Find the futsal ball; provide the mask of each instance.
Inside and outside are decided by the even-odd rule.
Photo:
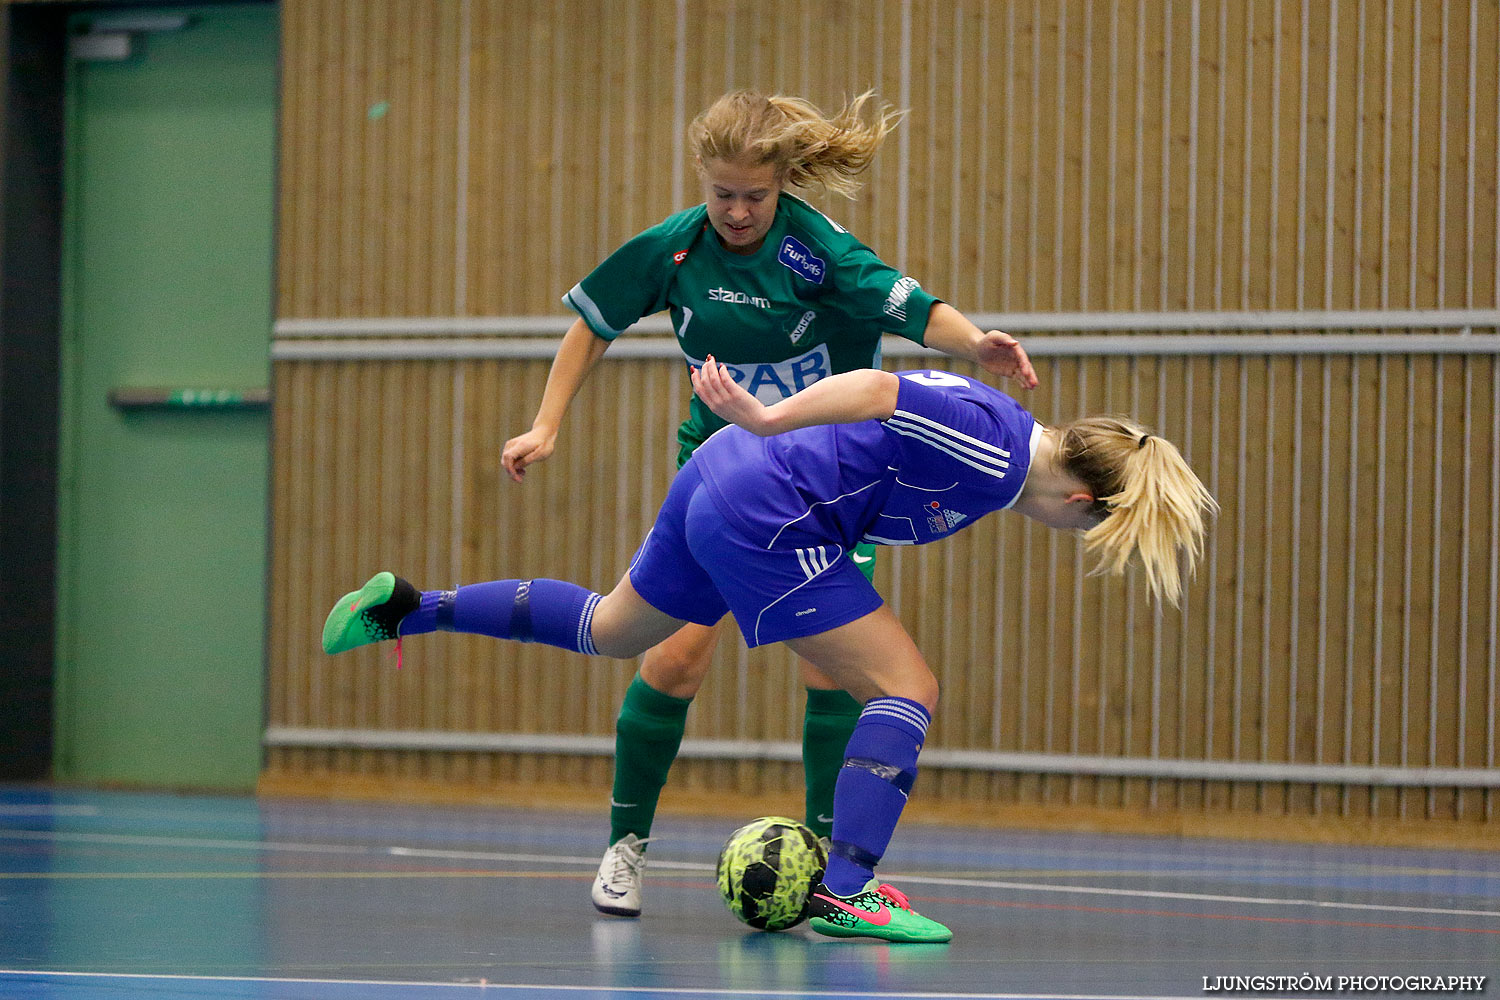
[[[826,866],[826,854],[816,835],[805,825],[786,817],[770,816],[753,820],[730,835],[719,856],[716,873],[718,889],[729,910],[741,921],[757,929],[776,931],[793,927],[806,917],[808,901],[814,888],[821,882]]]

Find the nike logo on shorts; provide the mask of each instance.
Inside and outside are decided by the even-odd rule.
[[[862,556],[857,553],[851,553],[850,558],[857,564],[863,564],[871,562],[874,560],[874,556]]]

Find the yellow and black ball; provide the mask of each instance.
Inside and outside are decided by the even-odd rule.
[[[793,927],[805,918],[809,896],[822,879],[826,866],[826,854],[816,835],[805,825],[786,817],[770,816],[756,819],[734,831],[725,843],[717,863],[717,886],[727,907],[738,919],[754,928],[775,931]]]

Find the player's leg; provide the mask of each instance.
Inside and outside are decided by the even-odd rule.
[[[806,690],[806,701],[802,748],[804,768],[806,824],[821,838],[828,839],[831,835],[835,782],[844,759],[845,749],[860,715],[862,705],[804,659],[798,659],[801,677]],[[873,579],[876,548],[873,544],[861,544],[848,556],[868,581]]]
[[[690,701],[696,696],[711,665],[724,625],[723,621],[712,626],[686,625],[663,642],[646,651],[642,658],[639,674],[653,689],[675,698]]]
[[[647,603],[692,622],[698,626],[660,637],[630,687],[617,722],[617,755],[612,795],[610,843],[592,887],[592,900],[600,911],[632,917],[640,913],[640,881],[644,865],[643,841],[649,834],[659,794],[682,739],[687,708],[711,660],[717,632],[713,629],[728,609],[710,577],[691,555],[683,523],[691,503],[702,498],[702,477],[691,462],[676,477],[656,522],[632,563],[630,577]]]
[[[508,579],[461,586],[452,590],[420,592],[406,580],[384,571],[371,578],[363,587],[340,598],[326,618],[322,643],[326,653],[334,654],[378,641],[444,630],[525,642],[539,642],[580,653],[625,658],[635,656],[675,632],[684,622],[647,603],[635,590],[628,575],[605,597],[570,582],[548,579]]]
[[[844,759],[845,749],[857,723],[862,705],[808,662],[799,658],[799,669],[806,696],[802,743],[805,795],[805,823],[818,837],[826,840],[831,837],[835,783]]]
[[[917,773],[917,760],[938,694],[937,682],[913,642],[888,607],[882,606],[862,618],[818,635],[786,640],[790,647],[839,685],[865,701],[836,781],[832,846],[826,875],[810,901],[811,927],[819,933],[842,937],[871,937],[904,942],[942,942],[952,938],[948,928],[911,910],[904,896],[875,879],[874,870],[888,846]]]
[[[616,724],[616,750],[611,798],[609,843],[592,888],[593,905],[602,912],[622,916],[640,915],[645,843],[649,838],[659,797],[685,732],[687,710],[710,666],[719,636],[719,626],[688,625],[646,652],[639,672],[628,687]]]
[[[420,592],[408,582],[386,571],[375,575],[359,590],[343,595],[326,619],[322,640],[325,652],[332,654],[382,640],[443,630],[549,644],[585,654],[627,658],[636,656],[669,637],[686,623],[713,624],[728,610],[709,577],[695,562],[683,537],[682,522],[687,502],[702,483],[693,471],[678,476],[624,578],[605,598],[576,584],[550,579],[490,581],[449,590]]]

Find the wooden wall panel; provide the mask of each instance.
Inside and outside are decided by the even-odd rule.
[[[454,310],[458,133],[453,109],[460,99],[459,4],[381,0],[358,4],[315,0],[284,5],[279,279],[277,310],[279,316],[450,315]]]
[[[723,90],[740,85],[805,94],[828,109],[868,86],[911,112],[878,158],[859,200],[817,199],[865,241],[963,308],[974,311],[1225,308],[1463,307],[1495,300],[1495,186],[1496,4],[1201,2],[1085,3],[759,3],[695,0],[674,3],[578,1],[550,4],[457,0],[352,5],[302,0],[286,5],[280,315],[288,317],[557,314],[559,295],[623,240],[700,197],[682,135],[688,120]]]
[[[909,110],[853,200],[813,199],[889,260],[967,311],[1495,308],[1500,280],[1500,2],[1214,0],[875,2],[384,0],[288,0],[285,11],[279,318],[561,316],[559,297],[625,238],[700,198],[682,130],[712,97],[739,85],[804,94],[827,109],[867,87]],[[1225,507],[1183,611],[1158,614],[1137,587],[1094,579],[1072,541],[1002,515],[965,533],[962,544],[886,553],[877,580],[930,656],[947,693],[933,735],[938,748],[1220,761],[1495,767],[1498,401],[1493,357],[1239,356],[1229,346],[1221,357],[1048,358],[1027,404],[1048,420],[1088,409],[1132,410],[1178,440]],[[530,425],[548,362],[546,360],[276,362],[274,534],[270,701],[272,725],[607,736],[632,666],[452,635],[412,641],[399,674],[384,651],[323,659],[314,639],[328,601],[379,566],[393,565],[431,586],[524,573],[611,586],[648,524],[672,474],[672,429],[686,410],[687,381],[672,361],[606,361],[576,401],[557,455],[518,488],[497,467],[503,441]],[[1007,802],[1331,816],[1494,818],[1495,793],[953,772],[932,779],[939,795]],[[689,739],[797,740],[800,697],[787,653],[726,647],[690,718]],[[275,749],[271,768],[464,781],[604,782],[608,761],[559,755]],[[795,788],[796,765],[682,760],[674,787]]]

